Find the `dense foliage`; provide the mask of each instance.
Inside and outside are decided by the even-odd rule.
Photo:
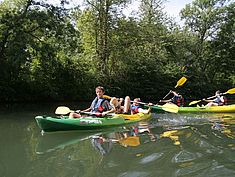
[[[103,85],[106,89],[108,95],[122,97],[126,95],[133,97],[140,97],[146,100],[159,100],[171,89],[175,86],[177,81],[183,76],[187,76],[188,82],[178,90],[183,93],[188,100],[212,95],[218,89],[225,92],[235,85],[235,10],[235,3],[225,0],[195,0],[181,11],[181,17],[185,22],[184,26],[180,26],[163,12],[164,0],[141,0],[139,11],[127,17],[123,13],[123,9],[131,2],[127,0],[84,0],[85,7],[70,7],[67,1],[61,0],[61,5],[49,4],[42,0],[4,0],[0,5],[0,102],[13,101],[33,101],[84,100],[91,99],[94,95],[94,88],[98,85]]]

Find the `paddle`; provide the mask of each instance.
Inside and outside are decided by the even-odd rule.
[[[164,111],[174,113],[178,113],[179,107],[176,105],[172,103],[167,103],[163,105],[156,105],[160,107],[164,110]]]
[[[186,77],[182,77],[182,78],[178,80],[176,85],[175,88],[176,88],[183,85],[187,80],[187,78]],[[171,90],[170,90],[167,95],[164,96],[163,101],[171,92]]]
[[[163,109],[164,111],[172,113],[178,113],[179,107],[177,105],[169,103],[167,103],[163,105],[155,105]],[[137,102],[135,103],[141,104],[148,105],[148,103],[141,102]],[[134,102],[136,101],[132,101],[130,102]],[[150,105],[149,107],[151,107]]]
[[[136,146],[140,145],[140,138],[137,136],[132,136],[122,139],[120,139],[119,142],[120,144],[126,147],[129,146]]]
[[[55,114],[61,115],[65,115],[72,112],[77,112],[69,109],[71,108],[69,108],[65,106],[61,106],[57,107],[57,108],[55,112]],[[86,112],[81,111],[78,113],[84,114],[91,115],[99,117],[102,117],[102,113],[98,113]],[[112,114],[106,114],[109,115],[114,115]]]
[[[103,95],[103,98],[111,100],[112,98],[112,97],[107,95]]]
[[[230,89],[226,92],[224,93],[219,94],[221,95],[230,94],[234,94],[235,92],[235,88],[231,88],[233,89]],[[189,103],[189,106],[195,104],[199,103],[200,102],[204,100],[202,99],[200,100],[196,100]],[[206,98],[206,100],[211,99],[216,97],[217,96],[214,96]],[[204,99],[205,99],[205,98],[204,97]]]

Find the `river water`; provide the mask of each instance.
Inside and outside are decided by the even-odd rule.
[[[180,176],[185,177],[189,176],[202,177],[235,177],[235,114],[175,114],[171,113],[159,114],[154,114],[151,120],[124,127],[119,127],[107,130],[87,132],[75,131],[48,133],[42,135],[40,130],[36,124],[34,117],[38,115],[52,114],[59,104],[39,104],[25,105],[20,105],[2,106],[0,110],[0,176],[3,177],[108,177],[173,177]],[[72,108],[72,105],[66,105]]]

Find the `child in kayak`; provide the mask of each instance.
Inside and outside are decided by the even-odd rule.
[[[143,113],[146,114],[150,113],[151,109],[151,107],[147,108],[149,109],[144,109],[141,107],[139,102],[141,101],[140,98],[136,98],[132,101],[134,102],[132,103],[130,108],[131,112],[131,114]]]

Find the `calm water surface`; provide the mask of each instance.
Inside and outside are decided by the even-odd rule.
[[[154,114],[151,120],[124,127],[119,127],[111,130],[87,132],[76,131],[41,134],[40,130],[37,126],[34,117],[37,115],[53,114],[58,105],[45,104],[41,105],[18,105],[7,107],[3,106],[0,110],[0,177],[173,177],[180,176],[185,177],[189,176],[202,177],[235,177],[235,114]],[[72,109],[77,109],[71,105],[67,105]]]

